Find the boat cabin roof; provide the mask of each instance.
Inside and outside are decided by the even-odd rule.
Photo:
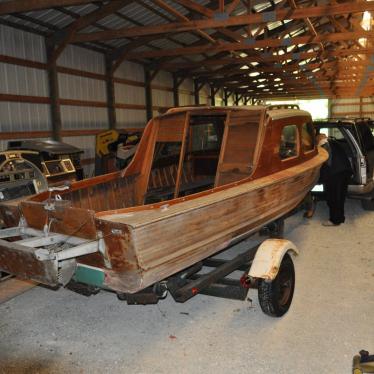
[[[187,106],[185,107],[171,108],[164,114],[162,116],[173,113],[177,113],[190,112],[195,115],[203,114],[207,114],[224,113],[232,110],[239,111],[260,112],[264,112],[273,120],[281,119],[291,117],[310,117],[310,113],[306,111],[298,109],[281,108],[277,109],[271,109],[271,105],[254,105],[252,106],[223,106],[219,107],[215,106],[197,106],[191,107]]]

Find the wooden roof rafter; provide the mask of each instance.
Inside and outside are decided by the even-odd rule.
[[[248,15],[230,16],[223,19],[217,18],[172,23],[160,25],[154,25],[141,27],[125,28],[114,30],[89,33],[84,34],[79,33],[74,36],[72,42],[85,42],[101,40],[108,40],[126,37],[134,37],[152,35],[158,35],[170,33],[192,31],[200,29],[209,29],[223,27],[240,26],[251,24],[258,24],[268,20],[275,21],[279,21],[291,18],[294,19],[305,19],[305,9],[296,9],[291,12],[290,9],[281,9],[269,12],[264,12]],[[336,5],[327,5],[308,7],[308,15],[311,17],[322,17],[330,15],[336,15],[345,14],[353,12],[359,13],[367,10],[374,10],[374,4],[370,2],[368,3],[363,3],[344,3]]]
[[[301,80],[315,94],[338,95],[346,91],[342,83],[360,85],[360,81],[366,83],[359,89],[365,93],[370,92],[372,86],[371,75],[361,67],[370,61],[366,56],[373,54],[372,47],[374,32],[363,30],[360,24],[364,10],[374,11],[374,2],[367,1],[317,0],[146,0],[102,0],[98,1],[72,0],[10,0],[0,3],[0,22],[39,33],[48,38],[49,44],[55,47],[49,55],[52,64],[68,44],[75,44],[106,53],[106,61],[111,61],[111,67],[115,69],[126,59],[144,64],[154,72],[160,69],[168,70],[180,79],[189,76],[201,82],[207,82],[216,89],[220,85],[234,91],[237,87],[245,98],[254,92],[245,93],[240,87],[263,86],[263,81],[269,95],[287,92],[274,83],[274,77],[279,77],[293,92],[298,92]],[[49,9],[57,10],[73,17],[69,25],[67,16],[60,24],[47,15]],[[258,87],[258,93],[262,96],[267,94],[263,87]],[[365,49],[360,43],[360,37],[368,40]],[[261,82],[249,76],[253,72]],[[59,24],[68,25],[61,30]],[[19,20],[24,20],[27,25],[22,25]],[[82,5],[74,8],[68,8],[75,5]]]
[[[98,9],[84,16],[80,17],[73,22],[69,26],[64,29],[56,31],[52,36],[47,39],[47,43],[53,48],[53,52],[50,57],[50,61],[47,63],[54,63],[66,47],[71,41],[73,37],[77,32],[107,16],[133,2],[133,0],[118,0],[109,2],[102,6]]]

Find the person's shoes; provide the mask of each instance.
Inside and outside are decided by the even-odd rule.
[[[324,226],[328,226],[326,227],[331,226],[337,226],[341,224],[336,224],[334,223],[329,220],[326,221],[323,221],[322,224]]]
[[[303,216],[304,218],[308,218],[308,219],[312,218],[315,212],[316,208],[316,204],[313,200],[312,206],[305,212]]]

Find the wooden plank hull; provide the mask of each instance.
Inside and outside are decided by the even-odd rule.
[[[316,182],[320,167],[327,157],[327,152],[315,146],[310,114],[297,110],[267,111],[266,107],[255,106],[250,108],[198,108],[168,113],[149,122],[133,160],[123,172],[112,173],[78,182],[63,190],[44,192],[16,205],[8,204],[0,208],[0,215],[6,224],[19,222],[41,231],[62,234],[98,244],[93,253],[87,244],[69,257],[60,253],[65,250],[58,247],[47,251],[55,261],[52,268],[45,269],[32,251],[14,246],[15,259],[11,264],[13,243],[4,242],[0,252],[0,268],[49,284],[56,283],[58,266],[63,267],[67,257],[87,272],[91,269],[103,281],[103,285],[119,292],[134,293],[168,277],[220,251],[239,237],[256,232],[264,225],[286,214],[298,205]],[[26,270],[32,265],[36,270]]]
[[[237,237],[255,232],[265,224],[287,213],[299,204],[318,179],[320,166],[326,157],[322,151],[319,155],[304,163],[257,180],[235,185],[228,189],[206,196],[170,206],[166,206],[153,210],[103,216],[99,218],[99,226],[104,227],[104,235],[108,235],[114,226],[118,231],[125,230],[126,234],[116,242],[113,238],[107,243],[109,260],[115,256],[116,260],[112,270],[106,270],[106,286],[122,292],[133,293],[167,277],[221,250]],[[128,257],[122,255],[127,253]]]

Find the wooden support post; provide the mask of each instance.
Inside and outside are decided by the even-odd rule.
[[[152,93],[152,89],[151,85],[152,77],[151,71],[146,67],[144,67],[145,89],[146,114],[147,120],[148,122],[153,116],[153,108]]]
[[[200,103],[199,92],[201,87],[199,87],[198,81],[195,80],[194,83],[194,101],[195,105],[199,105]]]
[[[240,105],[239,104],[239,97],[238,93],[235,93],[234,96],[234,101],[236,106]]]
[[[179,84],[178,79],[176,75],[177,74],[173,74],[173,95],[174,107],[178,107],[179,105],[179,93],[178,88],[179,90]]]
[[[223,97],[224,105],[227,106],[228,106],[228,93],[227,89],[224,89],[224,99]]]
[[[330,118],[334,117],[333,109],[333,105],[332,100],[330,97],[328,100],[328,118]]]
[[[107,103],[108,117],[109,125],[109,129],[115,129],[116,127],[116,119],[115,96],[115,92],[114,75],[113,64],[112,60],[108,58],[108,56],[107,55],[105,60],[106,66],[106,81]]]
[[[210,88],[210,93],[211,105],[213,106],[217,105],[215,103],[215,95],[216,91],[212,85]]]
[[[50,107],[52,127],[52,138],[57,141],[61,140],[61,132],[62,128],[59,92],[58,75],[56,61],[51,61],[54,51],[54,46],[46,43],[47,61],[52,63],[47,63],[48,82],[50,102]]]

